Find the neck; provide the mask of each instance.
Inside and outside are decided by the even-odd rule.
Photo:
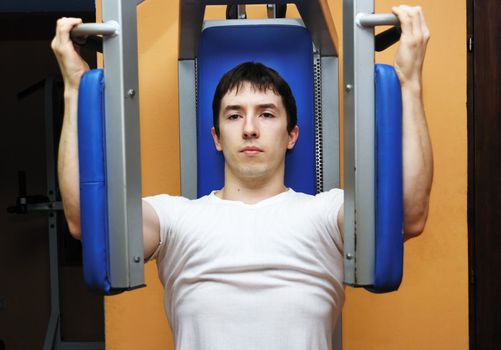
[[[283,172],[278,171],[272,179],[252,178],[237,178],[229,171],[225,170],[225,183],[223,188],[215,194],[220,198],[227,200],[234,200],[243,202],[249,204],[254,204],[258,202],[274,196],[283,192],[288,191],[283,182],[284,176]]]

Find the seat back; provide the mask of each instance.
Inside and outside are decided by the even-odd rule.
[[[260,62],[274,69],[288,82],[296,99],[300,136],[296,145],[286,156],[285,185],[297,191],[316,194],[315,126],[313,63],[313,49],[311,36],[304,27],[297,25],[279,25],[275,24],[247,25],[236,24],[205,28],[202,33],[198,47],[197,62],[198,95],[197,114],[198,196],[202,196],[223,187],[224,177],[224,160],[222,154],[215,149],[210,130],[213,126],[212,101],[217,84],[223,75],[238,64],[248,61]]]

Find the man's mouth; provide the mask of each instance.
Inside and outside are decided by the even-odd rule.
[[[254,146],[246,146],[239,152],[241,152],[247,155],[256,155],[264,151],[258,147]]]

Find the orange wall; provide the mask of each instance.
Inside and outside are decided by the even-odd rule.
[[[421,0],[432,35],[424,71],[425,101],[435,160],[435,173],[429,221],[426,230],[421,237],[406,243],[404,280],[399,292],[386,295],[373,295],[362,290],[347,288],[347,300],[343,315],[343,341],[345,350],[370,349],[467,349],[468,341],[466,187],[466,56],[465,48],[466,12],[465,2]],[[178,1],[147,0],[138,7],[139,67],[141,113],[141,129],[143,196],[158,193],[179,194],[179,151],[177,85]],[[106,298],[106,337],[107,349],[173,349],[172,338],[163,307],[163,290],[158,280],[155,263],[148,263],[146,267],[147,288],[116,296]],[[342,43],[341,0],[328,0],[331,10]],[[392,3],[388,0],[376,0],[376,9],[381,12],[388,12]],[[224,8],[209,9],[207,17],[223,18]],[[376,58],[382,62],[392,62],[394,48]],[[251,9],[250,16],[264,16],[264,10]]]

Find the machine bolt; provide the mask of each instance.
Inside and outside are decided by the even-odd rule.
[[[351,253],[347,253],[346,256],[347,259],[349,260],[353,259],[353,255]]]
[[[353,85],[351,84],[347,84],[345,87],[345,91],[348,92],[349,92],[353,89]]]
[[[141,260],[142,259],[138,256],[135,256],[133,260],[134,260],[135,263],[139,263]]]
[[[128,92],[128,96],[132,98],[134,97],[136,93],[134,89],[129,89]]]

